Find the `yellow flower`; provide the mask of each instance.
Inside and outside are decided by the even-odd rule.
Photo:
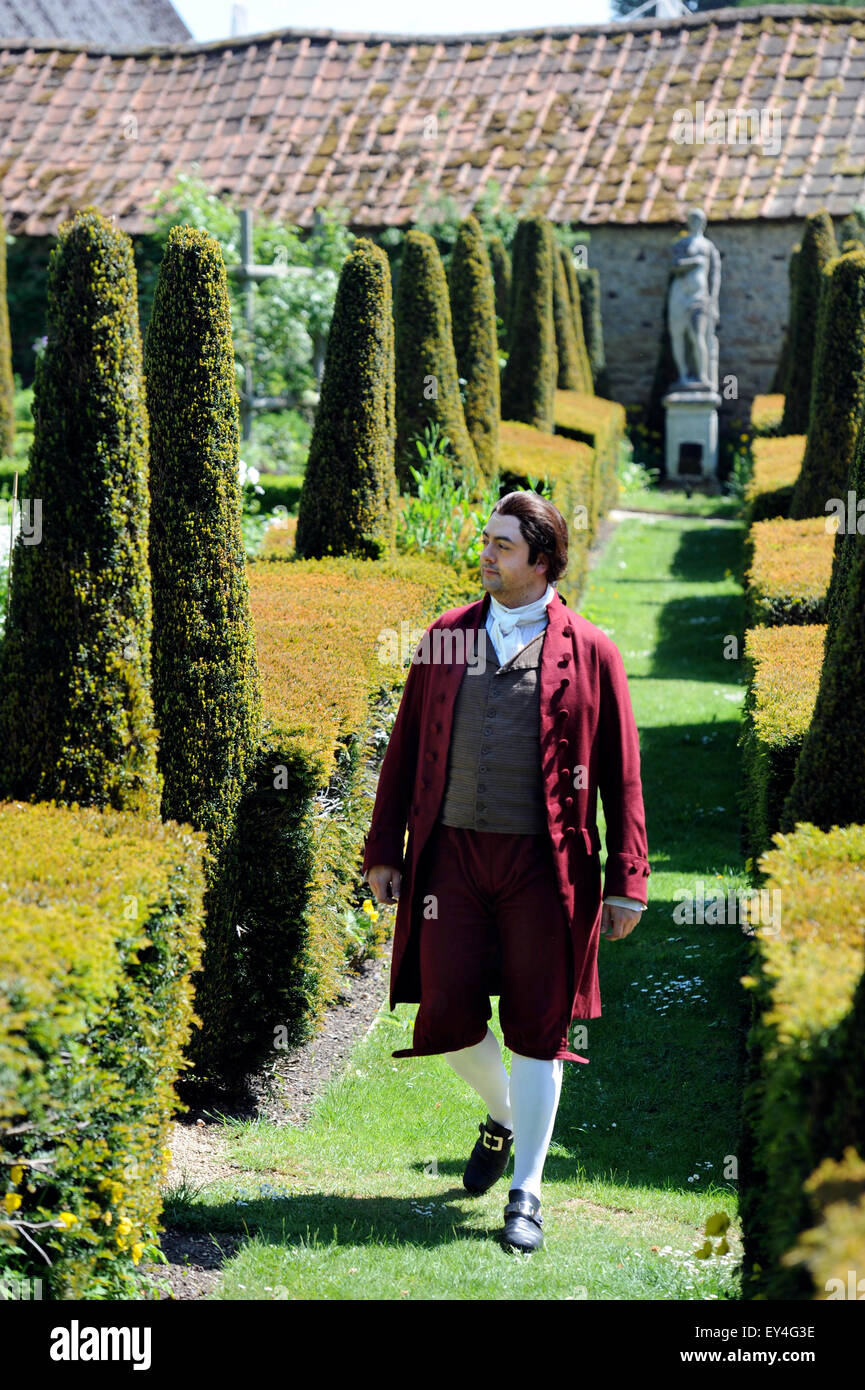
[[[102,1218],[104,1223],[108,1225],[112,1224],[113,1216],[110,1210],[104,1213]]]
[[[362,903],[362,910],[369,915],[373,915],[373,906],[371,900],[367,899]]]
[[[137,1242],[132,1245],[131,1250],[133,1261],[136,1266],[139,1261],[143,1252],[143,1243]]]
[[[117,1246],[121,1249],[125,1249],[126,1245],[125,1237],[119,1235],[115,1237]]]
[[[4,1203],[6,1211],[11,1213],[21,1205],[22,1199],[19,1193],[7,1192],[4,1197]]]
[[[14,1165],[11,1170],[11,1180],[14,1185],[17,1185],[21,1180],[24,1174],[24,1168],[20,1165]]]
[[[66,1229],[77,1223],[78,1219],[73,1213],[66,1211],[58,1214],[58,1219]]]
[[[118,1236],[124,1236],[129,1234],[133,1228],[132,1223],[127,1219],[125,1218],[118,1223],[117,1232]]]

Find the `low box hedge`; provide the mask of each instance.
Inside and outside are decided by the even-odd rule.
[[[819,517],[797,520],[777,517],[755,523],[747,534],[745,587],[748,619],[750,625],[817,624],[826,622],[826,602],[832,569],[835,539],[834,532],[826,532],[826,518]]]
[[[745,490],[745,525],[777,516],[788,516],[794,486],[800,472],[806,445],[806,435],[794,435],[775,438],[755,438],[752,444],[753,472]]]
[[[857,1253],[863,1253],[862,1171],[854,1155],[849,1155],[843,1179],[837,1167],[819,1169],[826,1159],[841,1161],[848,1147],[861,1143],[865,1124],[865,984],[865,826],[853,825],[825,832],[804,823],[791,835],[777,835],[759,865],[767,876],[765,892],[778,893],[780,922],[756,928],[748,972],[743,981],[750,990],[752,1008],[743,1099],[743,1153],[740,1167],[746,1296],[773,1300],[823,1298],[827,1291],[812,1276],[822,1276],[824,1264],[849,1268],[853,1250],[843,1242],[852,1235]],[[814,1226],[813,1195],[823,1186],[823,1203],[853,1193],[852,1210],[833,1213],[828,1229],[805,1239]],[[816,1261],[800,1260],[803,1250],[819,1252]]]
[[[615,504],[618,497],[618,470],[622,445],[626,439],[626,411],[622,404],[597,396],[557,389],[554,400],[554,433],[589,444],[595,452],[595,499],[593,503],[593,516],[604,516]]]
[[[770,436],[778,434],[783,414],[784,404],[784,395],[779,393],[756,395],[752,402],[750,417],[751,432],[755,436]]]
[[[758,627],[746,631],[744,652],[748,682],[743,708],[743,721],[740,739],[743,761],[742,813],[747,851],[754,861],[770,846],[773,834],[778,830],[783,805],[791,786],[797,760],[811,720],[819,686],[825,630],[824,624]]]
[[[162,1184],[168,1169],[170,1121],[178,1102],[174,1088],[194,1022],[192,981],[201,959],[206,838],[189,827],[149,821],[125,812],[58,806],[53,802],[0,802],[4,860],[0,891],[0,1160],[5,1195],[0,1213],[0,1274],[11,1279],[42,1279],[45,1296],[58,1299],[141,1297],[146,1283],[136,1265],[157,1240]]]

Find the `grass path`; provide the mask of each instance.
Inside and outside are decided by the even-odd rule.
[[[544,1177],[545,1249],[531,1256],[508,1255],[497,1243],[509,1177],[478,1199],[465,1194],[460,1177],[485,1107],[440,1057],[392,1060],[390,1053],[409,1039],[416,1006],[384,1007],[342,1074],[330,1083],[302,1130],[228,1120],[224,1127],[224,1155],[239,1166],[239,1177],[168,1195],[163,1222],[193,1230],[247,1234],[210,1297],[230,1299],[700,1299],[738,1296],[735,1168],[743,1053],[745,939],[737,926],[677,924],[673,916],[678,891],[747,888],[738,837],[740,662],[723,659],[723,638],[742,631],[741,591],[735,579],[741,528],[698,518],[643,517],[621,521],[591,575],[581,610],[613,636],[625,659],[641,741],[650,856],[649,909],[631,937],[599,946],[603,1018],[588,1022],[587,1067],[566,1063],[562,1098]],[[720,1260],[694,1260],[705,1218],[720,1209],[732,1217],[731,1254]],[[495,1000],[491,1025],[501,1040]]]

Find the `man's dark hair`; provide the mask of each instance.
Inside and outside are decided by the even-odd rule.
[[[547,575],[548,582],[553,583],[565,572],[568,558],[568,533],[565,519],[553,503],[533,490],[508,492],[494,505],[491,515],[514,515],[518,517],[520,532],[529,547],[528,563],[534,565],[541,554],[548,560]]]

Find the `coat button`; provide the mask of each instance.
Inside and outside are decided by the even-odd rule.
[[[570,625],[563,628],[562,633],[563,636],[573,636],[573,629]]]
[[[560,778],[564,780],[570,780],[570,770],[566,768],[562,768],[560,772]]]
[[[567,826],[563,832],[563,837],[566,838],[571,836],[575,834],[575,830],[573,826]]]
[[[439,693],[437,699],[439,703],[443,703],[446,697],[444,693]]]
[[[565,803],[564,803],[566,807],[571,807],[573,804],[574,798],[569,796],[570,797],[565,798]]]
[[[559,749],[567,749],[569,746],[569,741],[566,739],[560,739],[557,745]]]
[[[569,680],[567,677],[563,677],[559,684],[561,688],[567,687],[569,684]]]
[[[556,713],[555,718],[560,719],[567,718],[568,712],[565,708],[560,708]]]
[[[569,656],[565,656],[559,660],[558,665],[561,667],[568,665],[570,660]]]
[[[433,752],[427,752],[424,759],[428,762],[432,762],[434,758]]]

